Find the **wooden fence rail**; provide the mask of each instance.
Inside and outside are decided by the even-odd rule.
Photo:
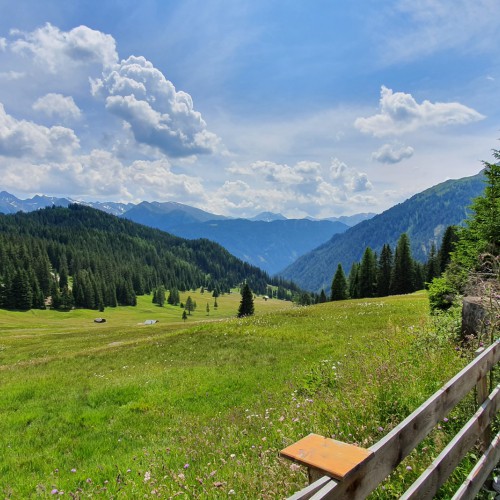
[[[500,383],[489,396],[486,389],[488,375],[500,359],[500,339],[478,352],[477,357],[387,435],[367,450],[350,470],[339,473],[330,465],[338,460],[338,450],[349,445],[325,438],[318,443],[318,436],[311,435],[281,452],[282,456],[308,466],[310,470],[309,478],[318,478],[307,487],[293,495],[289,500],[324,499],[365,499],[429,433],[473,388],[477,387],[477,393],[479,408],[475,414],[442,452],[401,498],[408,499],[431,499],[478,439],[482,440],[482,450],[484,454],[454,498],[472,498],[479,489],[500,458],[500,433],[491,441],[490,424],[500,407]]]

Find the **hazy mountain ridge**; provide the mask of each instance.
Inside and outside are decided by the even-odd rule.
[[[187,205],[176,202],[143,202],[136,204],[127,204],[111,202],[85,202],[64,198],[37,196],[27,200],[23,200],[3,191],[0,195],[0,213],[14,213],[18,211],[28,212],[51,206],[67,206],[73,203],[92,207],[110,214],[119,216],[138,223],[190,239],[207,238],[222,245],[233,255],[272,274],[281,270],[299,257],[331,238],[334,234],[345,231],[349,226],[338,221],[298,219],[288,219],[282,215],[264,211],[251,219],[235,219],[215,214]]]
[[[447,226],[460,224],[467,216],[472,199],[482,194],[484,187],[484,176],[481,172],[475,176],[454,180],[448,180],[413,196],[404,202],[396,205],[371,219],[361,222],[344,233],[335,235],[327,242],[302,257],[280,273],[281,276],[292,280],[304,288],[314,291],[329,288],[338,263],[342,264],[344,271],[348,273],[353,263],[360,261],[365,248],[368,246],[378,253],[386,242],[394,249],[400,235],[406,232],[410,238],[413,257],[421,262],[426,260],[432,243],[439,245],[443,234]]]
[[[71,204],[78,204],[91,207],[113,215],[122,215],[136,205],[129,203],[128,204],[113,202],[86,202],[67,198],[51,197],[43,195],[36,195],[31,198],[22,200],[11,194],[3,190],[0,194],[0,213],[6,214],[20,212],[29,212],[52,206],[67,207]]]
[[[268,222],[243,219],[233,219],[231,220],[219,220],[181,225],[168,230],[173,234],[188,239],[205,238],[217,242],[235,256],[272,274],[277,272],[293,262],[299,257],[326,241],[333,235],[347,230],[348,226],[339,222],[323,221],[312,221],[305,219],[295,219],[275,220]]]

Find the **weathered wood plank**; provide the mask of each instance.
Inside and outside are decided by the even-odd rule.
[[[401,498],[402,500],[432,499],[439,488],[443,485],[462,459],[472,447],[478,438],[494,417],[500,406],[500,384],[483,403],[475,414],[445,448],[427,469],[413,484],[405,493]]]
[[[476,387],[476,400],[479,406],[485,401],[488,396],[488,376],[486,375],[477,382]],[[479,436],[480,444],[480,449],[483,454],[488,447],[491,440],[491,427],[487,426],[481,436]],[[484,352],[484,347],[480,347],[476,352],[476,356],[478,356]]]
[[[323,488],[327,484],[335,481],[329,477],[323,475],[323,477],[291,496],[288,500],[308,500],[312,498],[314,494]]]
[[[336,479],[341,479],[353,473],[359,468],[360,464],[369,459],[374,454],[370,450],[312,433],[304,438],[294,443],[281,451],[280,455],[303,465],[306,465],[309,469],[310,479],[316,480],[323,475],[327,475]]]
[[[466,500],[473,499],[479,491],[485,482],[487,478],[496,465],[500,462],[500,433],[498,433],[491,444],[482,456],[463,484],[451,499],[454,500]]]
[[[434,427],[475,385],[500,359],[500,340],[498,340],[487,349],[447,383],[385,437],[369,449],[374,452],[374,456],[367,464],[362,464],[356,473],[335,485],[323,498],[327,499],[342,499],[347,498],[351,500],[364,499],[379,485]]]

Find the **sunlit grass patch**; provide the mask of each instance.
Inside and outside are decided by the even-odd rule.
[[[255,317],[200,323],[178,321],[177,325],[160,316],[160,322],[150,327],[137,324],[144,316],[140,310],[110,311],[108,323],[94,327],[90,313],[79,313],[61,327],[49,314],[39,330],[35,321],[23,326],[24,331],[4,330],[0,335],[0,344],[8,346],[1,353],[0,436],[0,492],[14,497],[47,496],[54,490],[85,496],[170,496],[182,492],[189,497],[216,498],[233,493],[241,498],[280,498],[304,486],[305,471],[278,458],[278,451],[311,431],[366,446],[373,444],[459,369],[462,360],[446,342],[429,350],[419,336],[425,334],[428,304],[424,294],[333,303],[278,312],[261,313]],[[228,310],[236,311],[240,295],[235,293]]]

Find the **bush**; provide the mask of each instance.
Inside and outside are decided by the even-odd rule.
[[[434,278],[429,286],[428,291],[431,311],[442,310],[448,310],[452,305],[456,296],[456,292],[453,287],[445,277],[441,277],[439,278]]]

